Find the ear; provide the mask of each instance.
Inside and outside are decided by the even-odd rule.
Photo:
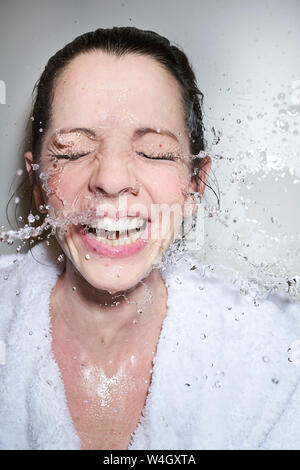
[[[197,168],[194,169],[196,169],[198,173],[194,177],[192,183],[193,190],[194,192],[198,192],[201,199],[205,190],[206,185],[211,167],[211,158],[208,156],[203,157],[205,158],[201,158]]]
[[[199,195],[201,201],[203,196],[211,167],[211,158],[208,156],[204,156],[206,157],[201,158],[198,165],[195,169],[197,174],[193,176],[190,185],[190,192],[197,192]],[[197,207],[196,202],[193,197],[192,208],[192,214],[196,213]]]
[[[36,208],[41,212],[47,212],[46,209],[40,210],[40,206],[45,204],[44,198],[41,186],[40,185],[35,179],[33,174],[32,165],[34,162],[32,152],[27,151],[24,155],[25,162],[27,171],[30,179],[30,182],[33,187],[33,192]]]

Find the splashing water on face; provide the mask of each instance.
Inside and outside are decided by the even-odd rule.
[[[298,299],[300,298],[300,274],[291,269],[299,254],[299,250],[287,248],[284,259],[279,251],[270,261],[263,261],[255,256],[257,249],[273,250],[280,240],[282,245],[288,247],[293,237],[287,233],[286,224],[281,222],[281,214],[275,216],[269,204],[257,203],[255,192],[262,182],[270,182],[270,178],[276,182],[284,178],[295,187],[300,183],[299,152],[289,152],[288,166],[282,156],[282,152],[273,152],[258,142],[250,141],[250,145],[243,151],[239,150],[234,156],[220,150],[216,152],[214,146],[222,146],[223,133],[212,126],[210,143],[206,151],[188,159],[201,158],[209,155],[217,172],[224,176],[221,194],[225,200],[221,207],[207,201],[209,197],[207,188],[204,196],[205,204],[197,198],[198,192],[191,193],[182,190],[183,197],[194,197],[203,211],[200,216],[207,232],[204,240],[201,241],[200,248],[193,253],[200,276],[212,271],[230,277],[230,281],[238,287],[242,295],[249,295],[257,305],[271,293],[275,292]],[[6,230],[3,226],[0,231],[0,242],[13,245],[16,241],[20,242],[15,252],[19,253],[22,247],[31,246],[34,240],[40,241],[50,229],[46,237],[64,236],[73,225],[89,225],[97,215],[97,205],[102,199],[86,197],[87,205],[80,212],[76,208],[78,196],[70,204],[60,191],[60,183],[65,167],[55,164],[47,171],[42,171],[39,164],[33,163],[32,168],[38,176],[48,199],[55,194],[65,210],[58,212],[49,204],[40,208],[48,211],[40,224],[38,215],[28,214],[26,224],[17,230]],[[197,212],[191,219],[179,239],[172,240],[162,256],[155,259],[141,281],[145,280],[154,267],[163,269],[190,254],[188,239],[190,235],[197,239]],[[272,132],[284,139],[288,133],[296,136],[300,110],[300,104],[288,104],[285,93],[278,93],[274,99],[276,104],[277,116],[272,115]],[[246,120],[238,117],[235,121],[239,138],[247,133],[249,126],[257,120],[248,114]],[[255,205],[259,207],[264,217],[269,217],[271,226],[270,233],[263,229],[258,214],[252,214]],[[146,302],[152,302],[151,294],[144,284]],[[257,113],[257,119],[261,121],[264,117],[264,113]],[[15,197],[15,204],[19,205],[22,199]],[[142,305],[138,304],[137,312],[142,311]],[[231,195],[226,207],[226,195]],[[21,176],[20,170],[16,173]],[[219,238],[221,232],[223,239]],[[197,170],[192,175],[196,176]]]

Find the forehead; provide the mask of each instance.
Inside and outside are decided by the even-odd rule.
[[[72,60],[57,79],[52,106],[52,128],[73,127],[88,127],[95,128],[105,126],[144,126],[166,127],[176,134],[181,134],[184,128],[184,118],[181,89],[177,80],[154,59],[145,55],[129,54],[119,57],[98,51],[81,54]]]

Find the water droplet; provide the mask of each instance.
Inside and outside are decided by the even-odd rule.
[[[299,364],[300,360],[300,340],[295,340],[292,345],[287,351],[289,356],[288,359],[289,362],[294,362],[298,364]]]
[[[19,204],[20,200],[20,198],[19,197],[15,197],[14,201],[16,205]]]
[[[263,362],[268,363],[270,362],[270,360],[268,356],[263,356],[262,358]]]
[[[30,330],[28,334],[29,334],[30,336],[34,333]]]
[[[206,339],[206,334],[204,333],[203,332],[200,336],[201,339],[204,340]]]
[[[73,358],[75,360],[77,360],[77,355],[74,355]]]
[[[42,133],[43,132],[43,128],[39,128],[39,132]]]
[[[18,290],[16,290],[16,296],[19,296],[20,295],[20,291]]]
[[[239,124],[241,124],[241,119],[238,119],[235,121]]]
[[[8,280],[8,275],[4,275],[3,278],[4,280]]]
[[[22,176],[23,172],[24,172],[23,169],[18,169],[16,172],[17,176]]]
[[[64,256],[65,255],[61,254],[57,257],[57,261],[60,263],[64,261]]]
[[[289,105],[287,112],[289,115],[294,117],[295,116],[300,112],[300,106],[295,105],[291,105],[290,107]]]
[[[72,289],[72,291],[76,291],[76,286],[73,286]]]
[[[137,311],[137,312],[140,316],[143,312],[143,311],[140,307]]]
[[[221,386],[221,382],[218,380],[217,380],[214,385],[215,385],[215,388],[220,388]]]
[[[272,378],[272,383],[273,383],[277,385],[279,382],[278,378]]]
[[[89,260],[91,258],[90,254],[86,254],[85,257],[86,260]]]
[[[29,224],[31,224],[35,222],[35,216],[31,213],[30,213],[27,218]]]
[[[276,119],[275,124],[276,128],[277,128],[282,132],[287,132],[289,128],[289,124],[287,122],[280,119]]]

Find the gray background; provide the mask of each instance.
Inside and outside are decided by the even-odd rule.
[[[46,1],[38,0],[0,0],[0,79],[6,84],[6,104],[0,104],[0,193],[0,223],[7,227],[5,212],[9,189],[18,168],[23,168],[22,144],[24,137],[25,119],[30,110],[32,89],[50,56],[78,35],[96,28],[131,25],[156,31],[182,47],[190,59],[198,78],[199,87],[205,95],[204,116],[209,150],[226,156],[222,161],[214,160],[213,167],[221,193],[221,205],[229,225],[207,222],[206,227],[211,242],[220,248],[207,251],[206,259],[248,271],[250,265],[241,260],[244,256],[256,263],[280,261],[281,265],[278,269],[287,269],[290,274],[299,274],[299,232],[300,173],[299,140],[299,114],[291,116],[286,113],[292,101],[292,83],[300,78],[300,1],[256,0],[252,1],[216,0],[163,0],[87,0],[83,1],[59,0]],[[221,140],[217,146],[213,142],[212,126],[221,134]],[[0,253],[14,251],[15,247],[0,246]],[[207,193],[207,200],[213,204],[216,200]],[[245,180],[241,183],[238,179],[242,173]],[[283,125],[277,123],[279,118],[284,118]],[[235,255],[235,247],[242,256]]]

